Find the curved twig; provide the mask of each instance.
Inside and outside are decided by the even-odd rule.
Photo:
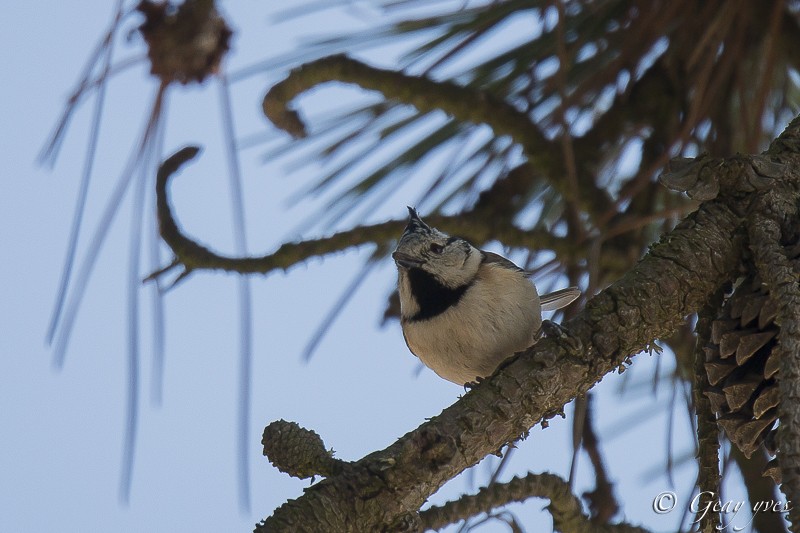
[[[548,176],[553,187],[566,199],[573,196],[567,180],[560,179],[565,173],[558,145],[547,139],[525,114],[506,102],[486,92],[464,87],[448,81],[435,81],[425,77],[413,76],[390,70],[376,68],[343,55],[334,55],[307,63],[291,71],[287,78],[272,87],[263,99],[263,113],[273,124],[295,137],[306,136],[306,129],[297,112],[288,108],[289,102],[301,93],[323,83],[334,81],[356,84],[364,89],[380,91],[386,98],[413,105],[422,113],[440,110],[463,122],[484,123],[492,127],[497,136],[508,135],[521,145],[530,163]],[[598,187],[590,175],[579,175],[578,191],[580,204],[591,214],[607,212],[613,205],[606,191]]]
[[[221,255],[199,244],[182,233],[171,210],[167,188],[170,178],[186,163],[199,153],[199,147],[187,146],[175,153],[164,162],[159,169],[156,182],[157,206],[160,233],[175,255],[175,259],[166,267],[148,276],[146,280],[155,279],[170,270],[179,266],[183,269],[179,279],[198,269],[217,269],[245,274],[254,273],[265,274],[276,269],[286,269],[310,258],[342,251],[352,247],[370,244],[384,246],[397,238],[402,233],[406,220],[392,221],[366,226],[361,226],[326,237],[293,243],[285,243],[272,253],[257,257],[231,257]],[[482,244],[496,238],[508,246],[532,249],[552,249],[561,257],[575,258],[579,251],[575,244],[542,230],[527,231],[510,224],[499,222],[494,225],[487,225],[482,222],[473,221],[467,214],[454,217],[432,216],[427,219],[429,223],[449,233],[460,234],[474,242]]]
[[[425,529],[439,530],[449,525],[476,515],[513,502],[521,502],[531,498],[545,498],[550,500],[549,510],[553,518],[553,529],[565,533],[581,532],[610,533],[646,533],[646,529],[623,523],[613,525],[593,523],[584,513],[580,500],[570,492],[569,483],[553,473],[529,474],[524,477],[516,477],[507,483],[494,483],[479,490],[478,494],[465,496],[440,506],[432,507],[420,513],[420,519]]]

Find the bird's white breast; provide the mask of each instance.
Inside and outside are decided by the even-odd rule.
[[[457,303],[442,313],[426,320],[403,320],[403,331],[410,349],[430,368],[443,378],[459,384],[475,381],[476,377],[488,377],[505,358],[534,344],[541,322],[541,313],[538,294],[534,285],[523,273],[492,264],[485,264],[478,272],[475,280]],[[403,288],[401,283],[401,303],[409,298],[403,298]]]

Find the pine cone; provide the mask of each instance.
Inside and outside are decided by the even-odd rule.
[[[711,387],[704,392],[717,416],[718,423],[728,438],[748,458],[764,444],[771,455],[775,455],[775,434],[777,430],[779,394],[776,378],[779,366],[778,353],[775,349],[779,329],[774,321],[777,311],[776,305],[757,276],[750,276],[744,280],[726,300],[717,319],[712,322],[710,344],[705,348],[706,360],[705,366]],[[780,484],[780,469],[774,467],[777,462],[772,460],[764,473]]]

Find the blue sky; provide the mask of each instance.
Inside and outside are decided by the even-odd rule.
[[[0,352],[0,531],[36,533],[57,524],[62,531],[246,531],[288,498],[296,498],[309,483],[291,479],[272,468],[261,455],[260,435],[264,425],[280,417],[316,430],[341,459],[355,459],[387,445],[457,399],[462,390],[425,370],[418,374],[417,360],[406,351],[398,323],[377,327],[396,274],[390,262],[377,268],[337,319],[308,365],[300,360],[306,342],[371,251],[365,248],[306,263],[287,272],[252,277],[254,352],[249,454],[252,504],[249,512],[240,512],[236,488],[236,408],[238,330],[235,276],[214,273],[196,273],[165,296],[166,356],[161,406],[152,401],[153,378],[151,308],[147,288],[143,288],[140,313],[142,341],[140,416],[130,501],[121,505],[118,492],[125,426],[126,356],[126,288],[131,210],[129,193],[109,233],[76,321],[63,368],[56,371],[45,334],[59,279],[89,131],[91,106],[84,104],[75,116],[53,170],[34,163],[89,53],[111,18],[110,2],[91,1],[79,4],[19,2],[6,5],[3,43],[0,142],[6,169],[0,196],[0,241],[3,245]],[[598,387],[597,422],[609,467],[628,520],[664,530],[674,527],[678,514],[655,516],[650,505],[655,494],[673,488],[685,501],[694,476],[694,465],[677,466],[674,489],[660,474],[668,445],[678,457],[692,453],[687,417],[679,407],[674,416],[675,442],[668,441],[668,387],[653,395],[648,386],[658,359],[666,376],[673,363],[668,355],[640,355],[626,376],[607,376]],[[173,182],[173,203],[185,232],[223,252],[232,252],[231,219],[217,84],[174,90],[169,102],[165,149],[169,153],[186,144],[203,144],[204,153]],[[114,78],[109,85],[103,126],[79,251],[79,265],[112,187],[120,174],[140,128],[155,84],[142,64]],[[323,204],[322,199],[305,199],[289,210],[286,199],[314,178],[315,164],[290,173],[284,163],[261,162],[262,148],[241,151],[250,251],[261,254],[296,236],[292,230]],[[291,52],[304,36],[365,27],[374,11],[333,10],[275,26],[262,3],[244,2],[224,7],[236,34],[228,68],[233,69]],[[570,421],[556,419],[549,429],[534,428],[505,474],[550,470],[566,476],[570,459]],[[232,88],[237,137],[263,132],[274,142],[281,142],[281,134],[269,128],[258,109],[265,90],[285,73],[279,69],[235,83]],[[312,117],[336,103],[358,98],[358,91],[333,87],[316,91],[302,100],[302,111]],[[439,502],[482,485],[496,461],[491,458],[447,486],[431,500]],[[372,215],[374,221],[401,217],[414,197],[412,182]],[[532,501],[518,510],[532,531],[550,524],[541,501]],[[579,462],[578,492],[592,488],[588,460]],[[119,58],[142,52],[136,36],[119,45]],[[645,420],[630,432],[620,430],[631,413],[642,413]],[[382,49],[368,57],[391,67],[394,51]],[[150,271],[146,235],[141,271]],[[628,393],[620,400],[618,390],[625,379]],[[481,530],[505,530],[495,522]]]

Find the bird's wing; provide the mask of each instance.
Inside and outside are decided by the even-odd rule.
[[[575,287],[571,287],[562,289],[546,294],[540,296],[540,302],[542,311],[549,311],[562,308],[570,304],[580,296],[581,292],[579,288]],[[494,264],[507,269],[523,273],[527,276],[530,273],[521,268],[511,261],[500,255],[492,252],[482,251],[483,255],[483,262],[486,264]]]
[[[541,307],[543,311],[549,311],[562,308],[570,304],[580,296],[581,292],[579,288],[575,287],[570,287],[568,288],[562,289],[546,294],[540,296]]]
[[[482,251],[483,257],[483,263],[488,264],[497,264],[497,265],[507,269],[524,273],[525,271],[514,263],[506,258],[498,254],[492,252]]]

